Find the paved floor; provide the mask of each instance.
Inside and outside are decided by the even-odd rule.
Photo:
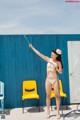
[[[10,109],[11,110],[7,109],[6,109],[4,114],[2,114],[4,115],[0,114],[0,120],[37,120],[35,119],[40,120],[46,120],[46,107],[42,107],[40,108],[40,112],[38,112],[38,108],[34,107],[33,108],[29,107],[27,108],[25,108],[24,113],[23,115],[22,110],[22,108]],[[60,120],[64,120],[63,117],[64,115],[72,110],[75,110],[77,105],[70,105],[72,106],[68,106],[68,110],[67,111],[65,106],[63,106],[60,110],[61,116]],[[76,114],[72,113],[66,117],[65,116],[65,120],[80,120],[80,114]],[[53,105],[53,111],[52,109],[51,114],[49,120],[57,120],[56,115],[55,105],[54,107]],[[63,114],[62,112],[63,109]]]

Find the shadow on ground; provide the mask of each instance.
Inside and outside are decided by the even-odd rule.
[[[12,109],[7,109],[5,110],[4,110],[3,114],[1,111],[0,114],[1,119],[5,119],[6,117],[6,115],[10,115],[10,110]]]
[[[25,112],[24,113],[28,112],[33,113],[39,113],[39,108],[33,107],[31,108],[25,108]],[[44,107],[40,107],[40,112],[44,112],[44,110],[45,112]]]

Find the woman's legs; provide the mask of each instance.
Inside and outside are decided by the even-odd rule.
[[[47,114],[50,114],[50,101],[51,89],[51,85],[49,81],[47,79],[46,81],[46,85],[45,83],[46,91],[46,100],[47,110]]]
[[[59,111],[60,107],[60,99],[59,86],[59,81],[57,80],[54,84],[54,89],[56,101],[57,111],[57,115],[60,115]]]

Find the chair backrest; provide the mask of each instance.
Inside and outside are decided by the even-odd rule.
[[[26,94],[24,95],[28,94],[32,94],[37,93],[37,88],[36,81],[34,80],[27,80],[23,81],[23,87],[22,85],[23,89],[23,95]]]
[[[59,80],[59,88],[60,92],[63,92],[63,89],[62,82],[63,81]]]
[[[63,92],[62,82],[63,81],[59,80],[59,91],[62,92]],[[53,83],[51,93],[55,92],[54,91],[54,85]]]
[[[4,84],[1,80],[0,82],[0,95],[3,95],[4,97]]]

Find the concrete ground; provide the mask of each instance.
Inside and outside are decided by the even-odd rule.
[[[0,114],[0,120],[46,120],[46,107],[40,107],[40,112],[38,112],[38,108],[34,107],[30,108],[32,107],[27,107],[29,108],[25,108],[24,113],[23,115],[22,110],[22,108],[8,109],[6,109],[4,114]],[[64,115],[69,112],[76,109],[77,105],[70,105],[72,106],[68,106],[68,110],[67,111],[65,106],[64,106],[60,108],[61,117],[60,120],[80,120],[80,114],[76,114],[72,113],[66,117],[64,118],[66,119],[63,119]],[[49,120],[57,120],[56,115],[55,105],[54,107],[53,105],[53,111],[52,109],[51,114]],[[62,111],[63,109],[63,113]]]

